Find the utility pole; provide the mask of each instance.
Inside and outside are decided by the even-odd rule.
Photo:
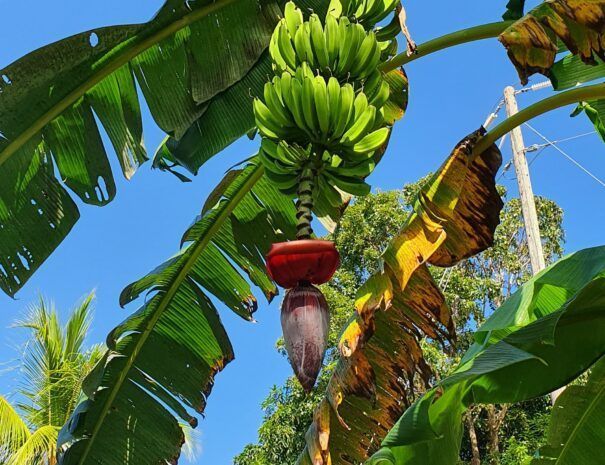
[[[526,149],[523,138],[522,132],[520,127],[515,127],[510,134],[513,153],[513,159],[520,196],[525,227],[531,264],[532,273],[535,275],[545,268],[545,263],[534,196],[526,156]],[[508,117],[518,113],[518,108],[515,89],[509,85],[504,92],[504,98]],[[561,388],[551,393],[551,402],[553,405],[565,388]]]
[[[522,132],[520,127],[515,127],[510,134],[513,153],[513,161],[517,179],[525,227],[530,258],[532,272],[534,275],[545,269],[545,264],[537,214],[526,155]],[[518,112],[518,108],[515,89],[510,86],[505,88],[504,94],[507,116],[510,117]]]

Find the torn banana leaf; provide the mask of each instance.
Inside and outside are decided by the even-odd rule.
[[[564,258],[534,277],[523,286],[494,313],[475,335],[476,342],[467,352],[457,369],[409,408],[383,441],[383,448],[366,465],[415,465],[419,464],[450,465],[458,461],[463,430],[462,423],[463,414],[469,406],[476,403],[489,404],[519,402],[543,395],[569,383],[605,354],[605,246],[581,251]]]
[[[481,154],[473,154],[473,147],[485,130],[479,130],[461,142],[441,168],[422,190],[414,210],[400,234],[394,239],[384,254],[384,271],[369,278],[358,293],[355,316],[343,332],[339,346],[341,358],[329,384],[325,399],[320,403],[306,437],[307,446],[298,459],[300,465],[361,464],[377,451],[383,438],[409,405],[415,381],[425,383],[431,375],[419,344],[420,339],[425,336],[447,343],[452,341],[455,335],[450,311],[439,288],[428,271],[428,265],[449,266],[484,250],[491,245],[503,203],[496,190],[495,176],[501,164],[501,154],[494,145]]]
[[[526,15],[512,25],[500,35],[500,40],[506,48],[509,56],[518,71],[522,84],[527,84],[529,77],[536,73],[547,75],[554,64],[558,49],[557,41],[561,40],[572,54],[576,55],[584,62],[591,65],[597,65],[597,58],[605,59],[605,0],[548,0],[532,10]]]
[[[111,201],[115,194],[115,183],[97,119],[106,132],[119,160],[124,175],[129,179],[147,158],[143,143],[141,109],[137,87],[140,88],[155,121],[165,133],[179,137],[227,91],[250,73],[265,50],[274,27],[281,13],[277,2],[270,0],[203,0],[186,2],[167,0],[155,17],[146,24],[105,27],[78,34],[36,50],[0,71],[0,172],[3,181],[0,191],[0,287],[11,296],[17,292],[67,235],[80,215],[68,189],[85,203],[101,206]],[[223,109],[214,122],[218,127],[240,111],[240,107]],[[219,147],[211,138],[220,136],[218,132],[207,137],[204,144]]]
[[[296,207],[264,178],[262,166],[254,162],[228,175],[205,206],[203,214],[186,233],[182,241],[187,245],[175,256],[123,291],[120,301],[125,304],[144,294],[148,297],[143,306],[110,333],[107,339],[108,350],[104,358],[85,381],[83,390],[87,398],[77,409],[60,434],[60,465],[127,465],[176,463],[184,440],[181,423],[197,426],[195,412],[202,413],[213,385],[215,374],[234,358],[233,350],[215,307],[213,297],[249,321],[257,307],[250,283],[256,285],[270,301],[277,293],[276,287],[266,273],[264,257],[272,243],[294,238],[296,230]]]

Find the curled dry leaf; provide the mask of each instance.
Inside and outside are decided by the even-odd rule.
[[[509,57],[519,72],[522,84],[526,84],[530,75],[541,73],[547,75],[555,60],[558,49],[557,39],[561,40],[572,53],[578,56],[587,64],[596,64],[596,56],[605,61],[605,38],[603,34],[605,27],[605,0],[548,0],[531,11],[501,34],[500,40],[507,49]]]
[[[428,265],[451,266],[491,246],[502,203],[495,186],[495,175],[501,164],[501,154],[494,145],[481,154],[473,154],[473,147],[485,131],[481,129],[462,141],[440,169],[422,190],[414,212],[401,232],[391,243],[384,255],[384,271],[369,278],[358,294],[355,315],[344,330],[340,344],[341,358],[306,436],[307,446],[297,461],[299,465],[326,465],[331,463],[349,465],[362,463],[377,451],[383,438],[412,401],[413,383],[422,383],[430,378],[432,372],[424,360],[419,340],[424,336],[440,340],[445,344],[454,338],[454,329],[450,311],[439,288],[429,272]]]

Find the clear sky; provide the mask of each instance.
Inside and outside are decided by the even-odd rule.
[[[15,392],[19,373],[6,368],[15,364],[24,333],[9,326],[40,293],[53,299],[63,313],[93,288],[98,296],[95,320],[88,342],[100,342],[112,327],[137,308],[135,303],[123,310],[118,305],[118,293],[127,284],[140,277],[176,251],[182,233],[196,215],[208,193],[231,163],[248,157],[255,149],[255,143],[241,140],[206,165],[192,184],[183,184],[171,175],[152,170],[146,164],[130,183],[122,179],[114,161],[118,193],[112,205],[102,208],[83,206],[82,217],[71,234],[14,300],[0,294],[0,363],[0,393]],[[501,98],[503,88],[519,81],[500,44],[495,40],[460,47],[420,60],[406,67],[411,82],[409,114],[397,125],[386,157],[370,179],[375,189],[395,189],[436,169],[462,137],[479,127]],[[278,303],[269,306],[261,301],[256,324],[245,323],[223,308],[220,312],[236,350],[236,360],[219,375],[206,412],[206,419],[199,424],[202,452],[196,464],[227,465],[246,443],[254,441],[263,416],[259,406],[272,385],[281,383],[291,373],[287,362],[273,348],[280,334]],[[33,0],[26,2],[0,0],[0,67],[49,42],[95,27],[148,20],[163,2],[159,0],[49,1]],[[605,189],[553,149],[547,149],[531,165],[535,193],[549,197],[565,208],[566,252],[603,244]],[[507,0],[469,0],[462,2],[435,0],[431,2],[408,2],[409,27],[418,43],[461,28],[499,20]],[[594,130],[586,118],[569,119],[570,107],[533,121],[532,125],[551,139],[563,139]],[[595,174],[605,179],[605,147],[595,134],[560,144],[568,153]],[[145,141],[151,153],[163,137],[147,115],[145,121]],[[519,96],[521,108],[536,98],[548,96],[550,90]],[[500,179],[515,196],[518,189],[511,170]],[[541,141],[525,129],[527,146]],[[505,163],[511,159],[510,147],[507,143],[503,148]]]

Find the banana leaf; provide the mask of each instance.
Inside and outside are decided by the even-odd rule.
[[[547,444],[539,449],[539,457],[532,460],[531,465],[573,465],[577,464],[590,465],[600,465],[603,461],[603,452],[605,448],[605,423],[602,418],[602,414],[605,410],[605,359],[601,359],[594,367],[586,384],[568,386],[558,398],[553,409],[547,434]]]
[[[605,142],[605,100],[594,100],[596,101],[581,102],[571,116],[576,116],[582,113],[585,113],[593,124],[597,133]]]
[[[468,351],[457,370],[422,397],[406,412],[382,443],[389,453],[383,452],[368,464],[402,465],[426,463],[449,465],[457,463],[462,433],[462,415],[472,403],[506,403],[517,402],[543,395],[569,383],[605,354],[605,246],[582,251],[565,258],[545,270],[522,287],[501,307],[500,307],[477,333],[476,342]]]
[[[300,465],[355,464],[364,462],[378,449],[381,441],[409,404],[415,380],[426,382],[431,375],[418,342],[423,335],[448,343],[455,335],[450,311],[439,288],[428,271],[428,264],[450,266],[491,246],[503,203],[495,188],[495,175],[501,163],[501,154],[494,145],[482,154],[473,154],[473,147],[484,131],[480,130],[462,141],[440,169],[421,191],[413,213],[402,231],[392,242],[384,254],[384,271],[369,278],[358,294],[355,316],[344,329],[339,346],[341,358],[330,381],[326,394],[315,413],[313,422],[306,435],[307,446],[298,459]]]
[[[181,424],[197,425],[196,413],[203,412],[217,373],[234,358],[232,347],[210,296],[214,296],[243,318],[251,320],[257,304],[249,283],[258,286],[269,300],[277,294],[276,286],[265,273],[264,255],[272,243],[294,238],[296,229],[295,205],[263,178],[263,168],[254,160],[244,168],[227,175],[205,207],[202,215],[185,234],[181,252],[138,281],[125,288],[121,296],[121,303],[126,304],[144,293],[147,297],[144,305],[108,335],[106,356],[85,381],[84,390],[87,397],[61,431],[59,439],[61,465],[176,463],[184,440]]]
[[[605,60],[605,42],[602,37],[605,26],[605,0],[549,0],[536,7],[504,31],[500,36],[500,40],[507,49],[509,57],[517,69],[523,85],[527,84],[529,76],[538,73],[547,75],[554,64],[559,49],[558,40],[562,41],[570,52],[589,65],[596,65],[598,58]]]
[[[221,114],[211,113],[217,131],[207,135],[204,144],[212,148],[225,147],[230,128],[238,122],[230,117],[240,113],[240,107],[224,101],[229,90],[245,79],[261,58],[281,12],[275,0],[202,0],[185,2],[168,0],[149,23],[100,28],[78,34],[36,50],[0,71],[0,171],[3,181],[0,192],[0,287],[13,296],[68,234],[79,217],[79,211],[68,190],[87,204],[102,206],[114,199],[116,188],[108,157],[100,135],[97,119],[104,128],[117,155],[124,175],[129,179],[147,158],[143,143],[141,109],[137,88],[138,84],[157,125],[170,136],[181,137],[200,116],[220,105]],[[235,93],[244,94],[241,88]]]

